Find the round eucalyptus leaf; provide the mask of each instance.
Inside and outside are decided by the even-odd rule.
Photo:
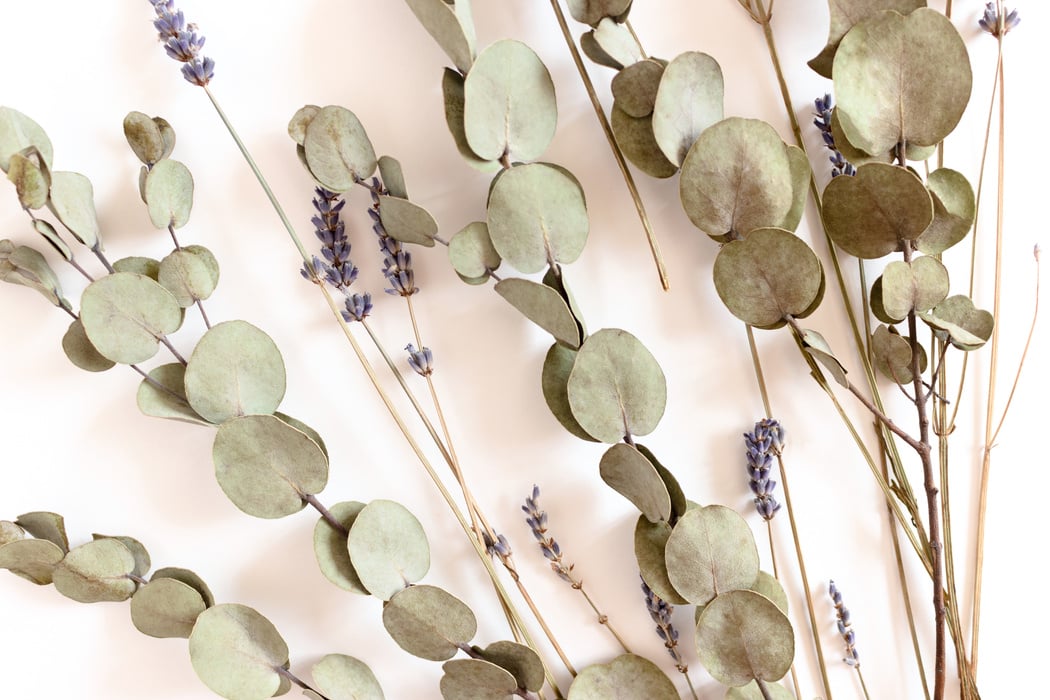
[[[309,104],[296,111],[296,112],[290,120],[287,127],[288,134],[297,145],[301,147],[305,143],[306,129],[309,124],[317,115],[321,110],[320,106]]]
[[[872,335],[871,346],[876,366],[884,376],[898,384],[904,385],[913,382],[912,364],[913,350],[910,341],[881,324]],[[925,369],[925,353],[921,359],[920,368]]]
[[[956,295],[946,299],[920,318],[939,335],[947,339],[954,347],[966,351],[974,350],[984,345],[990,337],[994,326],[994,318],[991,313],[976,308],[971,300],[964,295]]]
[[[654,137],[667,159],[675,165],[683,165],[686,155],[703,131],[723,119],[723,105],[724,83],[721,68],[715,59],[706,54],[698,52],[685,52],[667,64],[660,82],[654,105],[653,116]]]
[[[486,222],[472,222],[454,235],[449,242],[448,251],[450,262],[457,273],[462,276],[473,279],[483,277],[487,278],[490,271],[498,268],[501,262],[500,256],[492,244]]]
[[[696,632],[697,649],[701,663],[718,682],[730,686],[742,686],[755,679],[767,682],[777,681],[788,672],[794,657],[794,634],[790,621],[771,600],[755,592],[748,590],[730,590],[720,594],[706,606],[698,621]]]
[[[795,145],[787,145],[786,149],[791,175],[793,191],[793,198],[791,207],[785,217],[777,227],[794,232],[800,223],[805,209],[812,173],[811,167],[805,151]]]
[[[578,182],[556,167],[541,163],[532,163],[515,167],[503,173],[493,187],[488,205],[487,222],[492,243],[500,255],[518,270],[526,274],[538,272],[552,262],[573,263],[583,251],[589,230],[589,223],[584,197]]]
[[[140,588],[132,597],[130,607],[132,622],[139,631],[149,636],[160,638],[189,638],[197,617],[208,608],[201,594],[191,586],[171,578],[159,578],[148,583]]]
[[[56,590],[64,596],[83,603],[107,602],[117,602],[129,599],[136,592],[136,583],[127,577],[135,570],[135,558],[127,547],[117,539],[107,538],[86,543],[70,550],[62,561],[55,566],[52,577]]]
[[[921,256],[909,262],[893,261],[887,265],[881,277],[881,297],[882,307],[889,317],[903,319],[913,310],[921,313],[932,308],[947,297],[949,289],[949,280],[948,271],[940,261],[930,256]]]
[[[553,82],[547,69],[537,55],[525,44],[512,40],[502,40],[491,45],[479,54],[465,79],[464,92],[465,105],[464,128],[466,139],[472,151],[481,159],[490,160],[530,161],[539,157],[546,149],[554,135],[557,119],[557,107]]]
[[[576,323],[581,340],[587,337],[587,333],[582,312],[568,283],[566,270],[559,268],[548,268],[542,280],[542,284],[556,291],[565,302]]]
[[[442,698],[446,700],[506,700],[515,693],[518,687],[517,682],[510,672],[493,663],[479,659],[458,659],[445,662],[442,667],[444,673],[439,685]]]
[[[667,521],[673,526],[677,519],[688,510],[688,502],[678,481],[671,471],[664,466],[648,448],[640,443],[636,443],[635,447],[655,468],[665,487],[670,497],[671,509],[671,516]]]
[[[27,287],[38,292],[51,303],[67,310],[71,309],[69,302],[63,297],[58,278],[44,256],[36,250],[27,246],[16,246],[9,240],[0,240],[0,281]]]
[[[675,590],[668,576],[665,552],[666,544],[673,528],[665,521],[651,522],[643,516],[639,516],[634,533],[634,545],[635,555],[642,579],[659,597],[673,605],[686,605],[690,602]]]
[[[646,519],[652,522],[669,521],[672,513],[671,498],[667,488],[654,465],[636,448],[625,443],[618,443],[609,448],[600,459],[600,475],[603,481],[634,504]]]
[[[167,145],[159,124],[152,118],[141,112],[133,111],[128,113],[123,122],[124,135],[130,147],[138,159],[147,166],[155,164],[170,154],[167,150]]]
[[[330,457],[325,443],[321,435],[315,429],[303,422],[293,417],[278,411],[272,414],[288,425],[307,435],[312,441],[316,443],[324,455],[327,460]]]
[[[286,385],[286,374],[283,359],[273,340],[261,330],[244,321],[236,320],[215,324],[200,340],[188,361],[185,377],[185,392],[191,406],[205,419],[215,423],[221,423],[235,417],[253,414],[271,414],[276,410],[284,396]]]
[[[902,321],[904,317],[895,317],[890,315],[886,310],[883,304],[882,283],[882,276],[880,275],[872,284],[869,299],[872,314],[879,320],[887,324],[895,324]]]
[[[572,17],[577,21],[594,27],[605,17],[617,18],[627,12],[633,0],[567,0],[567,6]]]
[[[206,606],[210,608],[215,605],[215,600],[213,595],[206,583],[194,572],[187,569],[175,567],[166,567],[155,571],[151,578],[151,582],[166,578],[178,581],[192,588],[199,593]]]
[[[192,176],[188,168],[180,162],[172,159],[164,159],[153,166],[146,177],[144,193],[151,221],[156,228],[165,229],[170,226],[177,229],[185,225],[189,220],[192,208],[194,184]]]
[[[841,126],[841,119],[838,106],[832,109],[831,129],[836,147],[846,160],[851,164],[857,167],[870,162],[879,162],[889,164],[894,162],[895,154],[889,151],[874,155],[869,154],[851,144]]]
[[[398,160],[390,156],[381,156],[378,160],[378,167],[383,185],[391,196],[402,199],[409,199],[402,167]]]
[[[383,600],[389,600],[398,592],[421,579],[430,568],[430,550],[426,535],[419,521],[403,506],[395,502],[386,500],[371,501],[358,515],[351,526],[348,541],[348,548],[351,561],[364,587],[373,595]]]
[[[45,220],[37,219],[33,223],[33,227],[51,246],[56,251],[67,261],[71,261],[74,257],[72,251],[69,246],[61,237],[53,226]]]
[[[442,661],[452,658],[459,650],[459,644],[468,644],[477,632],[477,621],[473,613],[467,605],[442,589],[425,585],[414,585],[396,592],[383,608],[383,624],[389,634],[402,649],[415,656],[433,661]]]
[[[44,131],[37,123],[21,112],[8,107],[0,106],[0,170],[8,172],[11,156],[29,147],[35,147],[40,154],[46,166],[50,168],[53,156],[52,144]]]
[[[606,443],[615,444],[628,435],[647,435],[655,429],[664,412],[667,397],[665,376],[657,361],[645,346],[634,335],[619,329],[603,329],[587,338],[580,350],[567,384],[568,399],[573,415],[585,432]]]
[[[623,64],[610,57],[598,43],[595,37],[595,31],[593,30],[584,33],[580,37],[580,47],[584,55],[596,64],[611,68],[618,71],[624,68]]]
[[[930,195],[919,179],[906,169],[883,163],[870,163],[858,167],[856,177],[835,177],[824,191],[824,219],[830,236],[845,252],[863,259],[876,259],[901,249],[902,241],[917,239],[933,221],[934,208]]]
[[[374,149],[360,121],[351,111],[339,106],[326,106],[319,111],[306,127],[303,147],[308,167],[313,176],[322,186],[331,191],[341,193],[348,191],[356,181],[370,177],[377,167]]]
[[[692,603],[699,605],[706,605],[717,595],[733,590],[750,588],[758,577],[759,563],[757,547],[749,527],[740,515],[727,507],[715,505],[689,511],[680,517],[664,547],[669,581],[676,591]]]
[[[845,388],[849,388],[849,381],[846,376],[847,371],[834,355],[829,345],[820,333],[809,329],[804,329],[800,339],[803,345],[804,350],[812,356],[831,373],[836,382]]]
[[[53,542],[41,539],[23,539],[6,543],[0,547],[0,569],[6,569],[18,576],[39,585],[46,585],[52,583],[54,569],[63,559],[65,552]]]
[[[648,175],[658,178],[669,178],[678,171],[678,167],[667,159],[656,140],[653,132],[652,115],[640,118],[632,117],[614,105],[611,115],[611,126],[617,142],[624,154],[631,162]]]
[[[607,17],[602,19],[594,29],[594,39],[604,52],[619,64],[629,66],[638,62],[645,58],[644,52],[631,32],[625,25],[617,22],[611,18]]]
[[[146,257],[132,256],[120,259],[112,263],[113,267],[116,272],[126,272],[138,274],[152,279],[156,281],[159,275],[160,261]]]
[[[347,535],[334,528],[323,516],[315,526],[313,537],[314,553],[322,574],[332,583],[344,590],[363,595],[370,595],[368,591],[361,582],[350,559],[347,542]],[[339,502],[330,508],[331,515],[349,531],[356,517],[365,506],[364,502]]]
[[[457,149],[469,165],[483,172],[493,172],[501,169],[501,164],[496,160],[483,159],[474,152],[467,140],[465,129],[465,81],[462,75],[452,69],[446,68],[443,74],[442,85],[446,123],[456,145]]]
[[[144,379],[139,385],[136,397],[138,407],[143,414],[148,416],[182,421],[205,426],[213,425],[193,410],[186,398],[184,386],[185,368],[181,363],[176,362],[157,366],[148,373],[150,380]]]
[[[0,547],[11,542],[25,540],[26,533],[22,528],[13,522],[4,520],[0,520]]]
[[[772,575],[764,571],[760,571],[755,581],[750,590],[760,594],[772,601],[776,606],[784,615],[788,615],[788,598],[784,589],[778,580]]]
[[[624,68],[612,79],[611,88],[614,99],[614,106],[632,118],[641,118],[651,115],[654,109],[657,92],[664,70],[664,65],[653,59],[644,59]]]
[[[366,664],[355,658],[340,654],[328,654],[312,667],[313,682],[328,700],[384,700],[384,694],[374,674]]]
[[[150,278],[134,273],[117,272],[96,280],[85,289],[81,301],[81,318],[88,337],[100,354],[113,361],[123,364],[135,364],[151,358],[157,353],[159,339],[179,329],[183,319],[181,308],[170,292]]]
[[[497,641],[484,648],[480,653],[484,660],[494,663],[512,674],[520,688],[535,692],[541,689],[545,681],[544,669],[540,658],[537,653],[528,646],[508,641]]]
[[[185,308],[191,306],[198,300],[208,299],[217,285],[219,277],[218,263],[210,251],[202,246],[188,246],[174,251],[162,260],[158,272],[158,282],[171,292],[181,307]]]
[[[379,212],[381,221],[387,233],[397,241],[431,247],[435,245],[434,237],[438,232],[438,224],[426,209],[407,200],[381,194],[379,198]]]
[[[607,664],[595,664],[583,669],[574,680],[568,691],[568,700],[637,700],[642,697],[648,700],[679,700],[679,696],[673,684],[655,664],[641,657],[629,653],[617,657]]]
[[[318,445],[305,434],[272,415],[249,415],[228,420],[220,425],[213,446],[213,455],[216,477],[222,490],[238,508],[250,515],[263,518],[280,518],[299,511],[306,505],[304,498],[324,490],[328,476],[328,462]]]
[[[288,647],[272,623],[252,608],[235,604],[222,604],[210,608],[199,615],[189,638],[189,649],[192,666],[203,683],[215,693],[229,700],[263,700],[271,697],[281,688],[281,677],[275,669],[286,664],[289,656]]]
[[[113,367],[116,363],[102,356],[91,343],[84,330],[81,320],[77,318],[70,325],[62,340],[62,347],[68,359],[76,366],[81,369],[92,372],[98,372],[107,370]]]
[[[545,358],[541,377],[542,389],[548,408],[561,425],[569,432],[580,439],[595,442],[596,440],[581,427],[573,415],[568,396],[568,381],[578,352],[556,342],[548,351]]]
[[[751,681],[749,684],[735,688],[728,688],[723,700],[766,700],[756,681]],[[766,688],[769,693],[770,700],[795,700],[795,696],[786,688],[778,683],[766,683]]]
[[[431,35],[461,73],[467,74],[474,62],[476,40],[469,0],[458,0],[452,4],[442,0],[406,0],[407,4],[427,32]]]
[[[151,558],[145,546],[137,539],[127,536],[112,536],[95,533],[91,536],[93,540],[108,539],[113,539],[124,545],[131,553],[135,562],[135,566],[131,573],[135,576],[143,577],[148,573],[152,565]]]
[[[59,547],[64,553],[69,551],[69,544],[63,517],[56,513],[45,511],[35,511],[20,515],[14,523],[35,538],[49,541]]]
[[[44,207],[48,200],[48,193],[50,184],[48,173],[38,164],[36,155],[28,156],[17,152],[10,157],[7,173],[8,180],[14,184],[19,202],[24,209],[35,210]]]
[[[555,339],[573,349],[580,348],[580,335],[576,320],[569,309],[567,304],[557,291],[543,284],[520,278],[506,278],[497,283],[495,287],[496,292],[517,309],[527,318],[552,335]]]
[[[793,234],[783,229],[767,228],[752,231],[745,239],[731,241],[720,249],[713,268],[715,286],[720,298],[733,315],[754,326],[768,328],[783,325],[785,316],[802,317],[813,310],[815,302],[819,301],[822,285],[823,272],[818,259],[808,245]]]
[[[52,172],[49,205],[52,211],[77,240],[89,248],[95,248],[99,242],[99,226],[93,196],[93,188],[89,179],[80,173],[63,171]]]
[[[680,194],[683,207],[693,224],[716,240],[725,240],[727,235],[745,236],[755,229],[779,226],[793,215],[796,202],[796,171],[798,166],[775,130],[764,121],[733,117],[719,122],[704,132],[685,156],[680,183]]]
[[[850,142],[870,154],[884,153],[902,144],[933,146],[940,142],[955,128],[969,100],[972,84],[970,62],[964,41],[950,20],[942,12],[920,7],[906,16],[893,12],[880,12],[855,25],[842,39],[834,58],[833,73],[842,126]]]
[[[976,213],[976,203],[974,191],[967,179],[961,173],[943,167],[930,174],[926,182],[934,203],[934,220],[915,242],[916,248],[927,255],[938,255],[965,238],[973,224]]]
[[[833,0],[829,2],[830,8],[830,29],[827,44],[818,56],[807,63],[816,72],[826,78],[831,79],[834,56],[842,39],[854,25],[876,13],[886,10],[893,10],[902,14],[906,14],[920,7],[926,7],[926,0],[879,0],[875,3],[870,0]]]

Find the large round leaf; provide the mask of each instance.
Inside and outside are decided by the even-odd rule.
[[[140,274],[118,272],[96,280],[85,289],[81,301],[81,316],[86,334],[99,353],[112,361],[124,364],[135,364],[152,358],[157,352],[159,339],[181,327],[183,313],[175,298],[157,282]]]
[[[716,60],[707,54],[692,51],[681,54],[668,64],[660,81],[653,109],[653,130],[655,139],[668,160],[676,165],[682,165],[688,152],[703,131],[723,119],[723,105],[724,83],[721,69]]]
[[[790,620],[768,598],[749,590],[733,590],[721,594],[708,604],[699,618],[696,633],[697,650],[703,667],[720,683],[730,686],[743,686],[755,679],[767,682],[777,681],[788,672],[794,657],[794,635]]]
[[[812,312],[822,293],[823,272],[818,259],[806,243],[786,230],[769,228],[752,231],[746,239],[732,241],[721,248],[715,262],[713,271],[715,286],[719,296],[733,315],[754,326],[763,327],[775,327],[783,324],[785,315],[803,317]]]
[[[203,596],[194,588],[180,581],[170,578],[157,578],[139,589],[131,599],[131,615],[133,623],[138,630],[144,634],[159,638],[188,638],[199,615],[207,609]]]
[[[384,695],[378,681],[367,665],[355,658],[340,654],[328,654],[312,667],[312,673],[315,686],[330,700],[384,700]]]
[[[23,578],[39,585],[46,585],[52,582],[54,569],[58,563],[62,561],[65,553],[59,546],[50,541],[38,539],[24,539],[11,542],[0,546],[0,569],[6,569]]]
[[[80,173],[61,171],[51,173],[51,184],[49,204],[51,209],[67,229],[73,234],[76,239],[89,248],[94,248],[98,245],[99,229],[93,196],[93,188],[89,179]]]
[[[723,506],[714,505],[688,511],[680,517],[667,541],[665,552],[668,577],[673,588],[694,605],[706,605],[717,596],[728,591],[750,588],[759,575],[759,558],[754,538],[747,524],[739,514]]]
[[[672,532],[672,526],[665,521],[651,522],[643,515],[638,518],[634,534],[634,544],[635,556],[642,579],[659,597],[673,605],[685,605],[690,602],[675,590],[668,576],[665,553],[666,543]]]
[[[589,230],[589,224],[583,191],[576,180],[555,166],[539,163],[516,166],[503,173],[494,184],[488,205],[487,222],[492,243],[502,257],[522,273],[536,273],[552,262],[573,263],[583,251]]]
[[[528,690],[535,692],[541,689],[545,681],[545,676],[542,662],[538,654],[530,647],[510,641],[497,641],[487,646],[480,652],[483,659],[499,666],[510,672],[515,678],[519,686]]]
[[[655,466],[636,447],[623,443],[619,443],[609,448],[602,457],[599,464],[601,477],[604,482],[626,498],[640,510],[645,518],[652,522],[670,520],[672,510],[670,493]]]
[[[602,329],[588,338],[580,350],[569,378],[567,387],[568,399],[573,415],[585,432],[606,443],[617,443],[627,435],[646,435],[654,430],[662,417],[666,404],[666,379],[657,361],[645,346],[633,335],[620,329]]]
[[[328,462],[321,448],[304,433],[290,426],[275,416],[253,415],[232,419],[220,425],[213,446],[213,455],[216,477],[222,490],[238,508],[251,515],[264,518],[279,518],[300,511],[305,505],[305,498],[324,489],[328,476]]]
[[[316,180],[328,190],[341,193],[350,189],[356,181],[369,177],[376,170],[377,164],[374,148],[356,115],[341,106],[326,106],[319,111],[306,127],[303,145],[304,153],[308,168]]]
[[[143,193],[153,225],[159,229],[165,229],[170,226],[176,229],[182,227],[188,222],[192,209],[194,185],[192,175],[186,166],[180,162],[170,159],[164,159],[154,165],[146,176]]]
[[[207,299],[217,286],[219,278],[219,265],[213,254],[203,246],[191,245],[174,251],[161,261],[158,271],[158,282],[171,292],[182,307],[189,307],[199,300]]]
[[[889,317],[903,319],[913,310],[921,313],[931,309],[947,297],[949,289],[949,277],[947,269],[938,259],[930,256],[921,256],[909,262],[893,261],[887,265],[881,277],[881,298],[882,308]]]
[[[446,700],[505,700],[514,694],[518,687],[516,679],[510,672],[493,663],[479,659],[457,659],[448,661],[442,667],[444,674],[439,685],[442,698]]]
[[[387,631],[402,649],[415,656],[433,661],[444,661],[453,657],[459,650],[459,645],[470,643],[477,631],[477,620],[468,606],[441,588],[423,585],[415,585],[401,590],[395,594],[383,608],[383,624]]]
[[[426,30],[431,35],[461,73],[465,74],[471,69],[475,54],[475,33],[469,0],[457,0],[451,4],[443,0],[406,0],[409,7]]]
[[[607,664],[595,664],[583,669],[575,679],[569,689],[568,700],[670,700],[679,700],[679,695],[670,679],[652,662],[632,654],[623,654]]]
[[[130,550],[120,540],[105,538],[86,543],[71,550],[53,571],[53,582],[57,590],[63,595],[79,602],[89,603],[100,602],[118,602],[128,599],[136,591],[136,583],[127,577],[135,570],[136,562]]]
[[[881,12],[855,25],[842,39],[834,59],[833,74],[842,127],[850,143],[873,155],[884,153],[904,144],[933,147],[955,128],[969,100],[972,84],[970,61],[964,42],[951,21],[938,11],[921,7],[906,16],[893,12]]]
[[[502,297],[545,331],[549,333],[558,341],[574,349],[578,348],[580,344],[579,327],[567,304],[557,291],[543,284],[520,278],[506,278],[497,283],[495,289]]]
[[[350,559],[347,543],[347,535],[333,527],[323,516],[315,526],[313,538],[315,556],[322,574],[331,582],[342,589],[368,596],[369,592],[362,584]],[[364,503],[353,501],[338,503],[328,509],[334,517],[348,531],[359,513],[365,507]]]
[[[546,354],[542,371],[541,381],[543,394],[548,407],[553,415],[564,428],[578,438],[592,442],[596,441],[579,424],[573,415],[568,397],[568,383],[578,352],[556,342]]]
[[[272,414],[280,404],[286,388],[286,372],[280,352],[270,337],[258,328],[244,321],[234,320],[215,325],[201,338],[187,364],[185,376],[185,388],[187,399],[194,410],[207,420],[218,423],[240,416],[255,414]]]
[[[350,530],[348,541],[348,548],[351,561],[364,587],[373,595],[383,600],[389,600],[398,592],[421,579],[430,568],[430,552],[427,537],[419,521],[405,508],[396,502],[385,500],[377,500],[368,504],[357,516]]]
[[[52,162],[53,152],[52,144],[44,131],[37,123],[21,112],[5,106],[0,106],[0,169],[7,173],[11,156],[30,146],[35,147],[40,154],[45,164],[50,168]]]
[[[229,700],[263,700],[276,694],[281,685],[282,678],[275,669],[287,665],[289,655],[288,647],[272,623],[252,608],[235,604],[223,604],[208,609],[199,616],[189,638],[189,650],[192,665],[200,680],[217,694]]]
[[[884,325],[880,325],[872,334],[871,349],[875,364],[882,373],[897,384],[906,385],[913,381],[912,363],[913,359],[913,347],[910,341]],[[921,345],[915,344],[914,350],[920,352],[920,371],[925,370],[927,360]]]
[[[929,255],[937,255],[964,239],[972,226],[976,213],[976,204],[974,191],[967,179],[961,173],[945,168],[931,172],[926,182],[934,203],[934,220],[915,242],[917,249]]]
[[[832,67],[835,53],[841,40],[855,24],[883,10],[893,10],[905,14],[920,7],[926,7],[926,0],[829,0],[830,12],[830,29],[826,46],[818,56],[808,62],[810,67],[825,78],[832,79]]]
[[[478,56],[465,81],[464,131],[467,141],[474,154],[485,160],[531,161],[539,157],[547,147],[554,135],[557,122],[557,107],[553,82],[547,69],[533,50],[519,41],[503,40],[491,45]]]

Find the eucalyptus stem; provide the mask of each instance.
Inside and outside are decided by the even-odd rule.
[[[285,678],[293,684],[304,690],[308,690],[314,693],[324,700],[328,700],[328,698],[312,687],[297,677],[289,670],[282,666],[275,666],[271,668],[279,675]]]
[[[303,500],[317,511],[327,523],[344,537],[349,536],[349,529],[344,525],[317,499],[316,495],[310,494],[303,495]]]
[[[772,696],[765,682],[761,679],[755,678],[756,683],[764,700],[773,700]]]

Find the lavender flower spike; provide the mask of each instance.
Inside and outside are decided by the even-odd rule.
[[[843,155],[837,148],[831,126],[833,103],[831,95],[827,94],[822,98],[817,98],[814,102],[816,109],[816,117],[813,122],[820,131],[826,148],[831,151],[830,161],[832,165],[832,178],[842,175],[853,176],[857,173],[855,167],[845,159]]]
[[[175,11],[174,0],[149,0],[157,16],[153,23],[167,54],[175,60],[185,64],[182,68],[182,74],[187,81],[195,85],[205,87],[214,76],[214,61],[202,55],[201,51],[205,43],[205,37],[198,34],[196,24],[187,24],[181,10]]]
[[[410,365],[415,372],[421,376],[430,376],[433,372],[433,356],[431,350],[426,347],[421,347],[418,351],[412,343],[404,347],[409,356],[408,359]]]
[[[978,22],[981,28],[988,33],[997,38],[1004,36],[1013,29],[1020,23],[1020,18],[1016,9],[1010,10],[1004,6],[1003,8],[1004,16],[1001,16],[998,12],[994,2],[987,2],[983,16]]]
[[[370,187],[372,195],[373,205],[369,210],[369,215],[373,222],[373,230],[378,238],[379,247],[384,257],[383,273],[392,287],[384,290],[389,294],[405,297],[411,296],[419,291],[414,282],[411,254],[402,248],[400,242],[389,236],[382,222],[379,210],[380,206],[380,195],[386,192],[379,180],[374,177]]]
[[[850,612],[843,604],[842,597],[834,582],[830,580],[828,592],[836,609],[838,630],[845,643],[847,656],[842,660],[851,667],[860,668],[859,656],[855,647],[855,635],[851,625]]]
[[[744,434],[747,451],[747,467],[750,488],[755,497],[754,502],[760,515],[767,521],[772,519],[781,506],[773,496],[776,484],[769,476],[774,458],[782,453],[785,445],[785,431],[778,421],[770,419],[764,419],[755,424],[753,432]]]
[[[312,202],[316,214],[311,221],[315,228],[315,234],[321,243],[324,260],[321,264],[322,279],[336,289],[345,294],[358,276],[358,269],[350,260],[351,245],[345,231],[345,224],[341,219],[341,212],[346,202],[338,194],[318,187],[315,191],[316,196]]]
[[[677,646],[679,637],[678,631],[671,622],[673,607],[661,598],[642,579],[641,587],[644,594],[648,611],[652,620],[657,625],[656,631],[674,662],[678,671],[685,674],[688,668]]]
[[[559,546],[553,537],[547,535],[547,513],[539,507],[538,502],[540,491],[539,487],[534,485],[531,496],[526,498],[525,505],[522,506],[522,510],[527,516],[526,520],[544,555],[550,562],[551,569],[563,580],[570,584],[575,588],[579,589],[583,585],[572,574],[573,564],[566,565],[563,560],[563,556]]]

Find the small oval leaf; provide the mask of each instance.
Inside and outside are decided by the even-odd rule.
[[[399,591],[421,579],[429,569],[430,561],[429,544],[420,522],[404,507],[392,501],[378,500],[370,503],[360,512],[352,525],[348,539],[348,547],[350,558],[364,586],[370,593],[383,600],[389,600]]]
[[[235,604],[223,604],[208,609],[199,616],[189,638],[190,662],[201,681],[217,694],[229,700],[263,700],[276,694],[281,686],[281,677],[275,669],[288,663],[288,647],[272,623],[252,608]]]
[[[442,589],[425,585],[414,585],[397,592],[383,608],[383,625],[394,640],[402,649],[417,657],[433,661],[444,661],[453,657],[459,650],[459,645],[470,643],[477,631],[477,620],[468,606]]]

